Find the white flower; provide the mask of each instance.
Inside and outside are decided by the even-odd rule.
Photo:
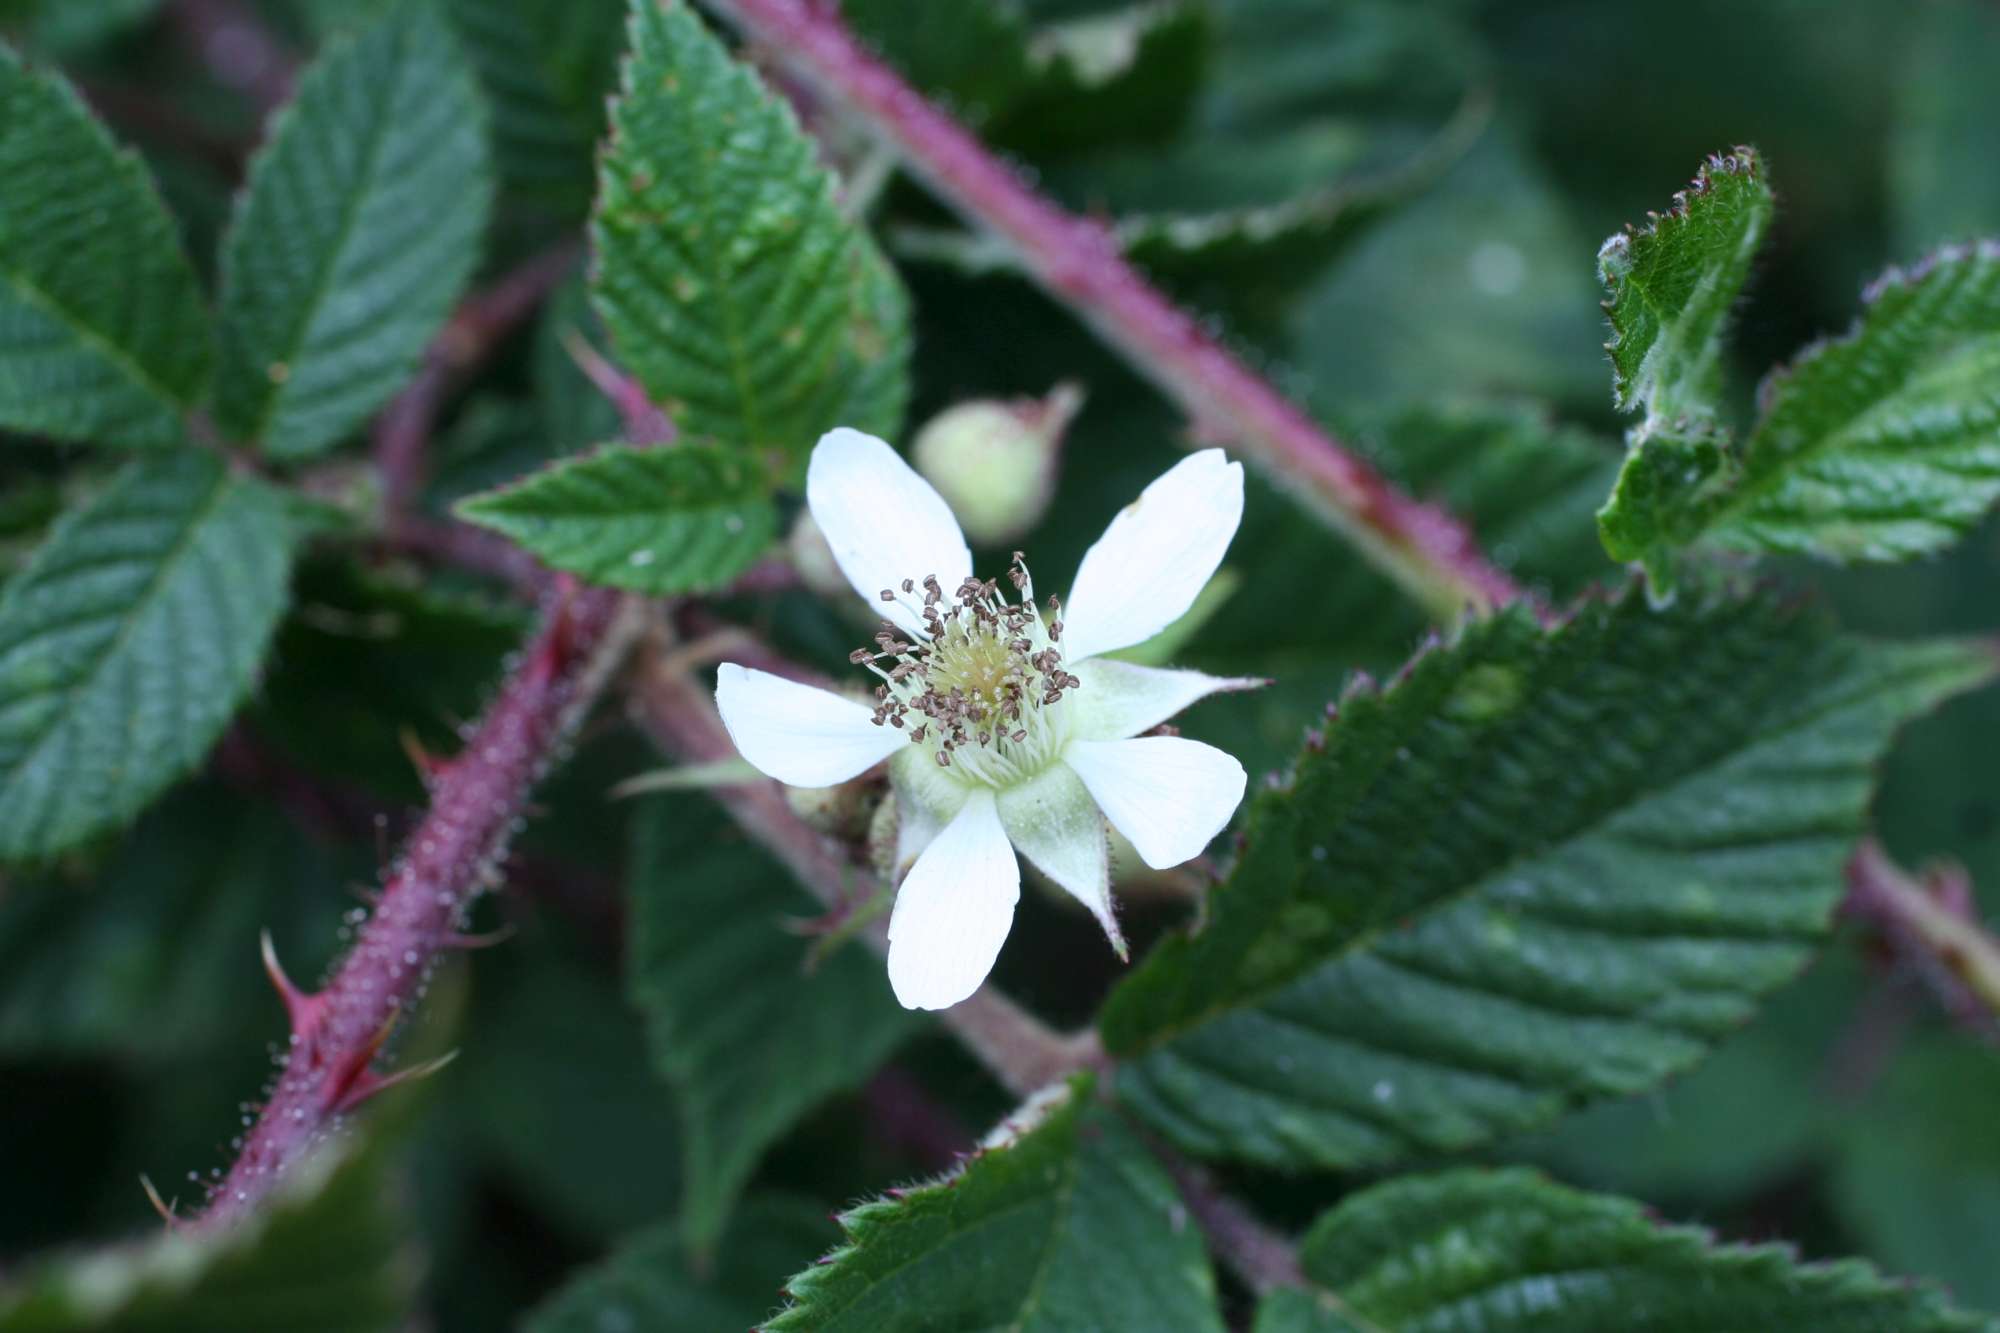
[[[742,756],[765,774],[796,787],[840,784],[887,758],[900,815],[896,868],[904,871],[889,927],[890,984],[905,1007],[939,1009],[966,999],[985,979],[1009,930],[1019,892],[1017,850],[1093,912],[1122,958],[1126,954],[1110,896],[1105,819],[1123,833],[1150,867],[1169,868],[1196,856],[1228,822],[1246,789],[1242,765],[1219,749],[1180,737],[1142,735],[1208,694],[1257,682],[1137,666],[1101,656],[1153,637],[1187,610],[1218,566],[1242,516],[1242,469],[1211,448],[1180,461],[1119,514],[1083,558],[1068,603],[1039,608],[1018,553],[1006,582],[974,580],[970,552],[950,509],[934,489],[881,440],[844,427],[825,434],[811,455],[807,500],[844,576],[885,620],[874,647],[852,655],[880,678],[874,707],[732,663],[720,667],[716,695],[721,717]]]

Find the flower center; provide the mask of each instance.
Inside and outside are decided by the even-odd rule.
[[[1068,720],[1059,707],[1066,692],[1082,683],[1062,668],[1060,604],[1051,596],[1046,620],[1037,610],[1024,557],[1016,551],[1007,577],[1019,601],[1010,601],[995,581],[969,577],[948,596],[933,574],[880,592],[882,601],[901,604],[922,620],[924,632],[909,639],[894,623],[884,621],[874,637],[876,648],[856,650],[849,659],[880,676],[873,722],[902,729],[942,767],[969,781],[1001,788],[1037,774],[1056,758],[1068,738]]]

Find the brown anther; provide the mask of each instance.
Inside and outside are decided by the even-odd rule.
[[[1027,729],[1022,729],[1014,732],[1010,738],[1016,745],[1025,742],[1028,734]]]
[[[882,589],[879,593],[880,600],[886,603],[892,603],[897,599],[894,590],[890,589]]]

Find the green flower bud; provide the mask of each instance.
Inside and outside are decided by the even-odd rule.
[[[787,538],[788,554],[803,586],[822,597],[846,599],[852,596],[850,586],[838,566],[830,546],[808,510],[801,510]]]
[[[916,436],[912,451],[915,467],[944,496],[974,546],[1008,546],[1035,525],[1043,515],[1051,497],[1063,433],[1084,400],[1081,390],[1071,383],[1057,386],[1046,399],[974,400],[952,406],[929,421]]]

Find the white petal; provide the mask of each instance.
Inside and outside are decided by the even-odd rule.
[[[1075,773],[1058,763],[1027,784],[1002,792],[998,800],[1001,822],[1014,847],[1050,879],[1080,901],[1095,916],[1120,959],[1127,957],[1127,948],[1116,919],[1109,886],[1109,867],[1103,815]]]
[[[1197,856],[1229,821],[1244,793],[1247,774],[1235,758],[1206,744],[1175,737],[1144,737],[1136,739],[1074,742],[1064,755],[1110,821],[1130,840],[1148,866],[1161,870]]]
[[[716,700],[721,719],[742,757],[766,775],[793,786],[814,787],[834,785],[854,777],[909,743],[905,732],[873,723],[871,709],[828,691],[727,662],[718,668]]]
[[[991,791],[976,792],[923,853],[898,890],[889,927],[888,970],[893,991],[905,1008],[944,1009],[970,996],[985,979],[1010,928],[1019,891],[1019,865],[999,819]]]
[[[1078,663],[1072,671],[1083,683],[1065,706],[1073,708],[1077,735],[1088,740],[1109,740],[1133,737],[1173,717],[1198,700],[1216,692],[1255,689],[1268,682],[1256,677],[1213,677],[1197,671],[1150,668],[1113,659],[1098,658]]]
[[[1063,652],[1068,664],[1147,640],[1186,612],[1219,565],[1241,519],[1243,504],[1242,464],[1227,462],[1218,448],[1187,457],[1144,489],[1136,501],[1121,511],[1085,555],[1064,610]]]
[[[810,458],[807,482],[808,506],[846,579],[877,614],[912,634],[921,633],[922,619],[900,603],[881,601],[882,589],[898,589],[906,578],[920,585],[913,601],[921,604],[923,578],[935,574],[948,596],[972,571],[971,556],[957,522],[944,499],[884,441],[847,427],[823,434]]]

